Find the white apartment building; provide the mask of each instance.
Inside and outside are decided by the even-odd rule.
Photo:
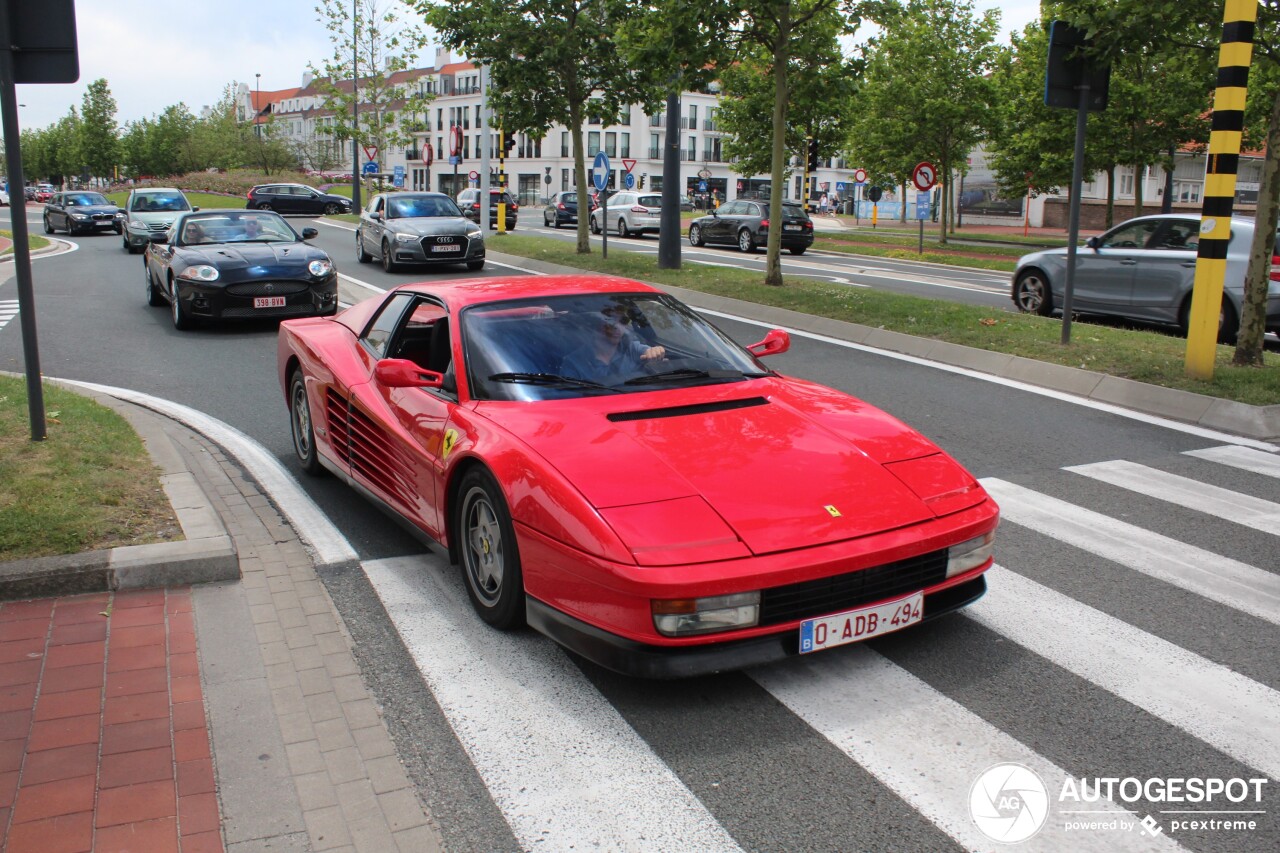
[[[379,173],[389,176],[403,166],[406,189],[430,189],[454,195],[466,187],[477,185],[483,150],[480,68],[470,60],[453,61],[445,50],[437,50],[436,66],[392,74],[391,81],[434,97],[426,109],[427,130],[415,134],[412,143],[377,153]],[[737,175],[723,152],[723,135],[717,125],[718,85],[704,91],[686,92],[681,96],[679,185],[690,198],[712,194],[721,201],[770,191],[768,175]],[[615,190],[624,186],[629,161],[638,187],[661,190],[667,118],[664,111],[652,116],[633,105],[611,124],[593,120],[582,129],[587,172],[597,152],[603,150],[610,159],[613,174],[610,184]],[[325,132],[332,114],[323,107],[324,95],[307,74],[298,89],[257,92],[241,85],[242,115],[257,116],[257,122],[272,121],[281,137],[305,150],[322,152],[332,171],[350,173],[352,158],[350,143],[340,148]],[[573,153],[569,130],[556,124],[540,139],[521,133],[504,164],[508,187],[521,205],[535,204],[556,191],[573,189]],[[840,158],[825,159],[814,178],[814,199],[826,191],[832,198],[852,195],[852,175]],[[490,172],[495,177],[498,167],[499,127],[489,128]],[[461,162],[450,163],[450,131],[454,127],[462,128]],[[798,200],[802,191],[802,175],[795,174],[784,188],[784,197]],[[431,166],[424,163],[424,148],[431,146]]]

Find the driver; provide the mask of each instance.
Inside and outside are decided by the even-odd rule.
[[[244,222],[244,232],[246,240],[254,240],[262,236],[262,228],[260,222],[255,218],[246,218]]]
[[[630,320],[623,308],[610,305],[593,317],[594,334],[591,340],[571,352],[563,359],[560,370],[563,375],[602,383],[607,379],[624,377],[638,372],[643,365],[665,358],[666,352],[663,346],[651,346],[635,337],[626,327]]]

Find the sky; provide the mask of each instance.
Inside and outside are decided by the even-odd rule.
[[[73,105],[79,108],[88,83],[104,77],[117,104],[118,124],[160,114],[166,107],[182,102],[197,116],[203,106],[215,104],[227,84],[239,81],[255,87],[270,91],[300,86],[309,61],[319,68],[334,51],[328,33],[315,12],[316,0],[108,0],[80,0],[76,4],[80,76],[77,84],[17,86],[20,127],[43,128],[63,117]],[[975,0],[976,9],[1000,8],[1005,37],[1038,17],[1039,0],[994,1]],[[434,61],[433,46],[418,65]]]

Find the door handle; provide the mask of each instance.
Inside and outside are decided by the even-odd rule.
[[[1136,265],[1137,261],[1133,259],[1124,259],[1120,261],[1120,265]]]
[[[1195,261],[1187,261],[1180,264],[1183,268],[1193,268],[1197,265]]]

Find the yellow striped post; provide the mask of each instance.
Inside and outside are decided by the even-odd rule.
[[[1200,237],[1189,318],[1185,369],[1189,378],[1212,379],[1222,305],[1227,252],[1235,193],[1249,71],[1259,0],[1225,0],[1224,19],[1204,192]]]

